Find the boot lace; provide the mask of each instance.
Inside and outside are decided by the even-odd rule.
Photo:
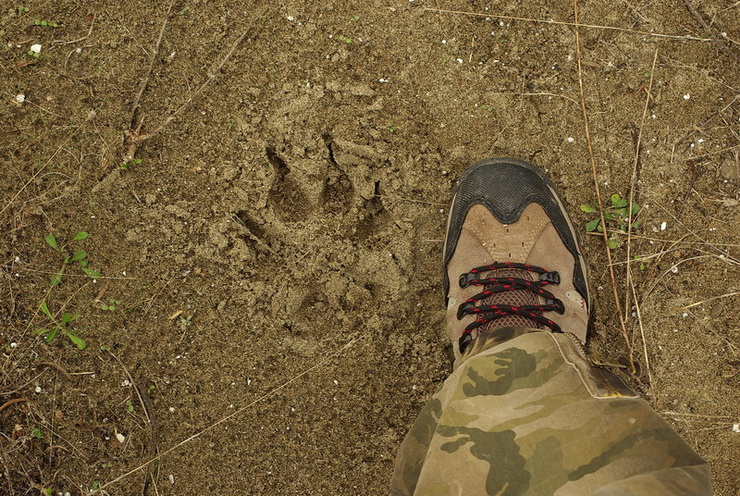
[[[482,286],[483,290],[460,304],[457,314],[458,321],[462,319],[467,315],[476,314],[476,320],[470,323],[464,330],[459,341],[461,354],[469,346],[473,339],[471,332],[475,329],[501,318],[512,315],[524,316],[549,328],[554,332],[562,332],[561,328],[553,321],[543,316],[542,312],[553,311],[563,315],[565,309],[563,303],[543,287],[552,284],[560,284],[559,272],[549,271],[541,267],[521,263],[497,262],[492,264],[474,268],[469,272],[461,274],[459,282],[461,288],[472,286]],[[502,292],[529,290],[546,299],[544,304],[524,305],[519,306],[494,304],[482,304],[482,300]],[[483,274],[500,269],[514,269],[523,270],[539,274],[539,280],[534,281],[513,277],[487,277],[483,277]]]

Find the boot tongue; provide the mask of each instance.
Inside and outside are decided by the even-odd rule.
[[[481,305],[508,305],[513,306],[534,305],[539,304],[539,296],[532,291],[524,289],[518,290],[500,292],[481,300]],[[527,317],[519,315],[507,315],[486,324],[480,328],[481,332],[503,327],[518,327],[544,329],[545,327],[540,323]],[[527,280],[533,280],[529,271],[517,269],[507,269],[494,270],[487,273],[485,277],[494,278],[515,278]]]

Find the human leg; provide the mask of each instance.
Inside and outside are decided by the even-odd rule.
[[[555,188],[542,171],[529,164],[512,159],[489,159],[472,166],[463,174],[451,207],[444,253],[448,332],[456,356],[455,371],[423,411],[401,447],[392,486],[392,494],[709,494],[709,468],[651,408],[608,371],[592,367],[581,349],[586,340],[590,303],[585,264],[575,229]]]

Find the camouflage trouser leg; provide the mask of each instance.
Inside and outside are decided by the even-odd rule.
[[[441,389],[426,406],[404,441],[398,455],[391,491],[393,495],[573,495],[711,495],[710,468],[647,403],[636,396],[610,373],[591,367],[573,338],[569,335],[522,329],[504,329],[477,338]]]

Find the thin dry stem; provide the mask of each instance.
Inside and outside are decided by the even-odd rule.
[[[557,25],[588,28],[595,29],[609,30],[633,34],[669,39],[705,42],[713,42],[712,38],[703,38],[687,35],[676,35],[635,30],[613,26],[588,24],[580,24],[577,19],[574,23],[563,21],[559,21],[548,19],[533,18],[503,15],[494,13],[482,13],[462,11],[431,8],[424,8],[425,11],[440,13],[454,14],[521,21]]]
[[[171,0],[165,15],[153,50],[150,59],[148,69],[141,81],[138,91],[133,103],[127,129],[131,132],[138,126],[136,122],[143,95],[148,85],[156,59],[159,53],[163,39],[165,30],[168,23],[175,0]]]
[[[202,93],[209,84],[213,81],[241,43],[251,31],[251,29],[258,20],[264,16],[268,9],[266,6],[249,23],[243,32],[232,45],[228,51],[221,59],[215,69],[210,72],[205,82],[201,84],[191,96],[173,112],[156,128],[150,133],[142,134],[141,129],[142,119],[135,125],[135,114],[132,114],[132,119],[129,126],[128,135],[129,146],[122,162],[127,163],[133,159],[139,147],[146,141],[158,135],[164,129]],[[140,95],[144,92],[152,69],[151,67],[140,88]],[[169,9],[157,42],[160,43],[169,15]],[[155,55],[159,48],[159,45],[157,45]]]
[[[628,205],[626,260],[628,263],[631,258],[631,236],[633,220],[632,207],[634,200],[635,190],[637,186],[637,173],[640,156],[640,150],[643,131],[647,116],[650,101],[655,69],[658,56],[658,50],[656,49],[654,55],[641,121],[636,142],[636,147],[630,184],[629,198]],[[627,263],[626,268],[625,307],[625,312],[624,317],[625,321],[629,321],[629,311],[631,299],[637,302],[632,275],[631,264]],[[630,296],[630,287],[633,293]],[[647,353],[645,357],[647,360]]]
[[[654,383],[651,371],[650,362],[647,346],[646,336],[645,334],[640,306],[636,296],[636,289],[634,285],[634,282],[631,278],[629,281],[634,299],[636,314],[643,348],[643,352],[645,363],[645,367],[648,377],[648,385],[652,390],[654,387]]]
[[[325,365],[349,348],[363,337],[354,337],[347,343],[334,352],[328,355],[325,359],[306,369],[290,379],[249,403],[185,439],[160,453],[146,462],[110,481],[102,485],[96,490],[91,491],[86,494],[89,496],[100,493],[106,488],[147,467],[152,463],[160,459],[171,452],[174,451],[204,434],[214,429],[218,426],[239,415],[248,409],[284,389],[289,385],[316,369]]]
[[[623,338],[628,349],[629,356],[633,374],[637,372],[634,364],[633,349],[627,331],[623,315],[612,263],[611,252],[608,245],[609,237],[608,228],[605,221],[595,156],[593,151],[588,114],[585,99],[585,95],[582,74],[582,67],[580,43],[579,28],[579,21],[578,0],[574,0],[576,57],[577,65],[580,98],[587,144],[592,171],[595,191],[601,224],[603,227],[603,237],[613,293],[617,314],[619,318]]]
[[[733,291],[735,292],[728,293],[721,295],[708,298],[701,301],[697,302],[681,307],[675,308],[670,311],[677,311],[684,310],[698,306],[702,305],[709,302],[734,296],[739,295],[740,291]]]
[[[91,121],[96,115],[95,111],[90,111],[84,122],[77,126],[74,130],[67,138],[54,152],[49,158],[39,169],[19,190],[6,204],[0,212],[1,216],[30,184],[41,174],[57,155],[77,134],[87,122]]]

